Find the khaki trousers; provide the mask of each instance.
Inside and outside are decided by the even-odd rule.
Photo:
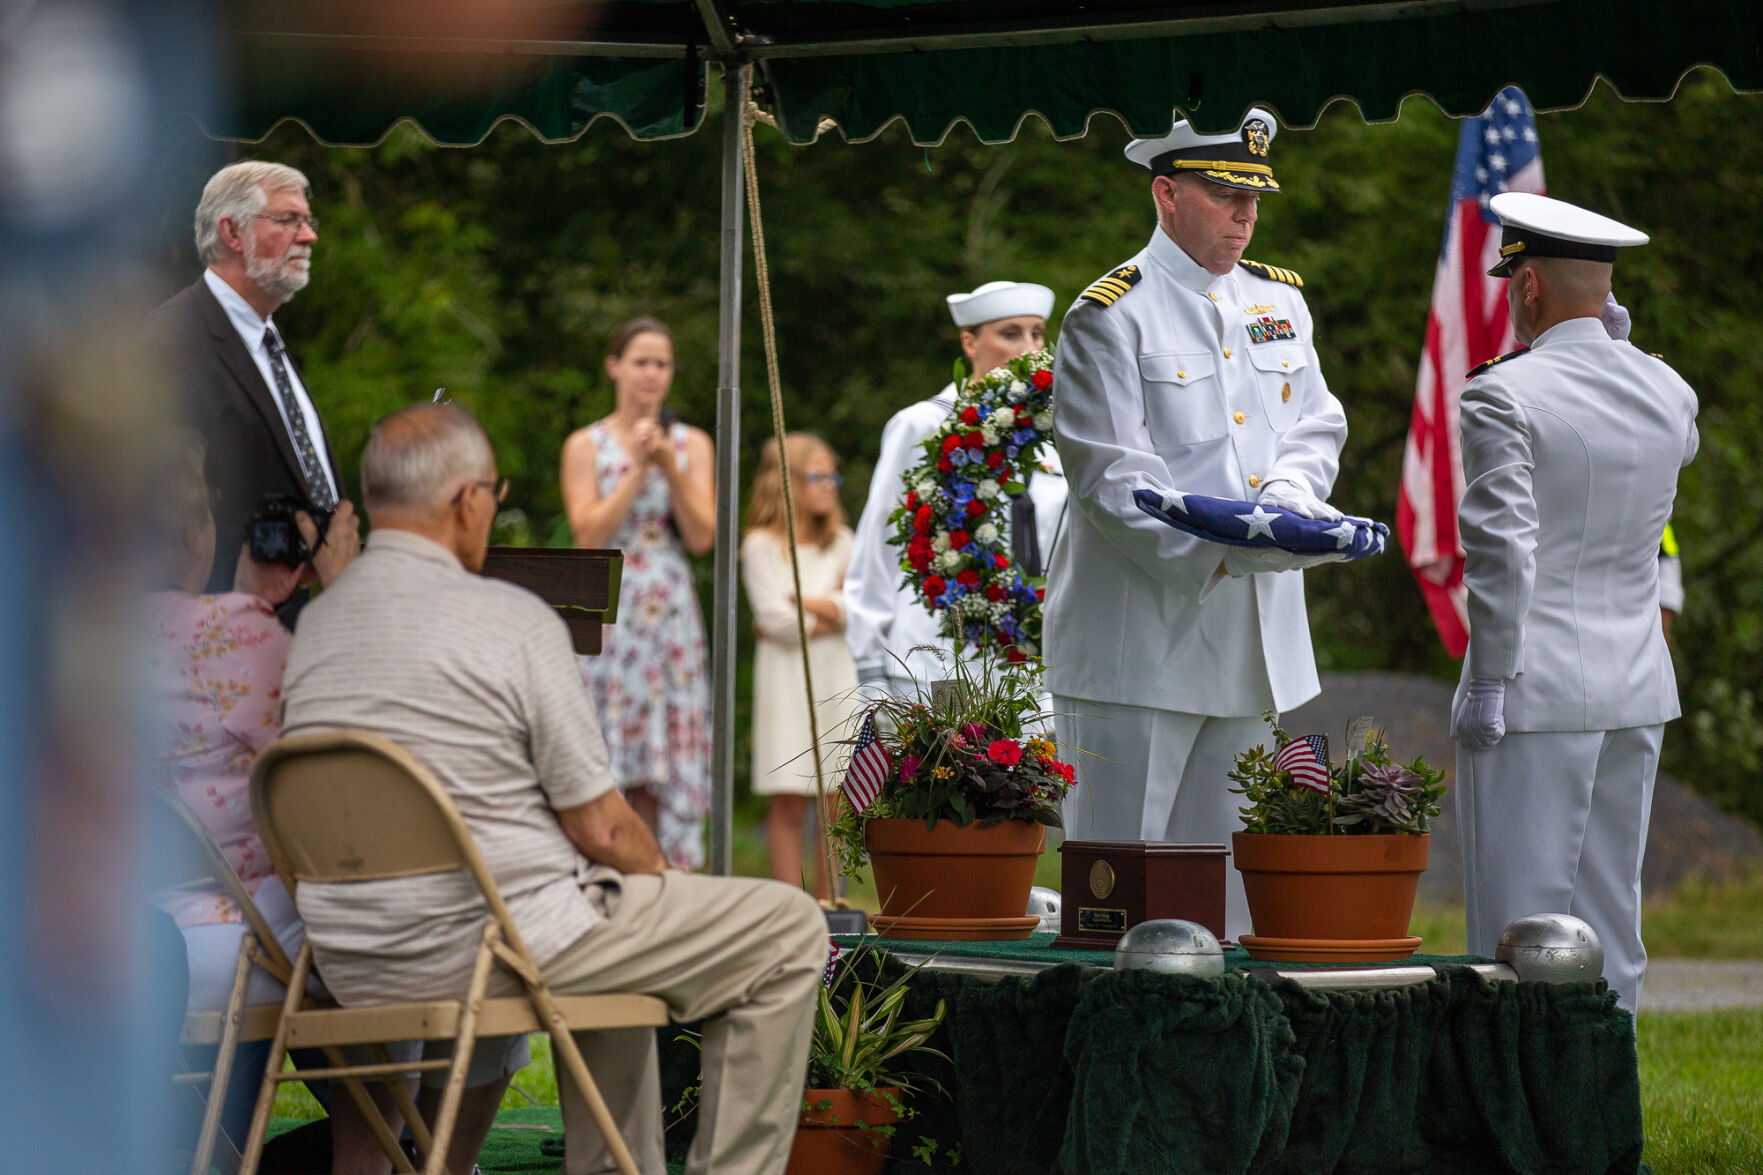
[[[696,1133],[685,1170],[691,1175],[780,1175],[788,1160],[803,1092],[811,1021],[828,950],[826,923],[817,903],[799,888],[763,879],[714,877],[676,872],[628,875],[597,867],[583,891],[607,919],[542,968],[547,982],[556,993],[636,992],[663,998],[676,1021],[704,1020],[701,1050],[703,1087]],[[575,1034],[585,1060],[642,1172],[665,1175],[660,1088],[654,1028]],[[560,1064],[557,1075],[565,1129],[566,1175],[595,1175],[616,1170],[580,1094]]]

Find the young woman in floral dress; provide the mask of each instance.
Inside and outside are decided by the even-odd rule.
[[[655,318],[639,318],[623,324],[610,339],[605,365],[617,393],[613,414],[573,433],[564,444],[561,463],[562,497],[577,546],[621,549],[624,563],[617,623],[605,627],[602,654],[581,659],[583,677],[595,703],[616,777],[633,807],[652,828],[672,864],[689,870],[704,863],[703,822],[709,806],[710,721],[706,639],[687,554],[708,553],[715,541],[714,446],[705,431],[666,419],[662,409],[674,376],[673,342],[667,327]]]

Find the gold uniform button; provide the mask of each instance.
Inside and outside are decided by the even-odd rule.
[[[1290,368],[1290,361],[1282,361],[1282,367]]]
[[[1257,488],[1261,484],[1261,480],[1258,475],[1251,475],[1248,479],[1248,483],[1251,488]]]
[[[1183,370],[1178,370],[1177,374],[1178,378],[1186,379],[1187,373]]]
[[[1216,294],[1208,291],[1207,295],[1209,299],[1216,303],[1218,299]]]
[[[1231,358],[1232,354],[1231,350],[1228,348],[1223,348],[1223,357],[1227,359]]]
[[[1243,424],[1246,419],[1245,414],[1240,411],[1236,411],[1233,418],[1236,424]]]
[[[1281,395],[1282,402],[1289,402],[1291,398],[1292,393],[1290,384],[1287,382],[1282,384]]]

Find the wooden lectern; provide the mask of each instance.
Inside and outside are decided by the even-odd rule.
[[[622,574],[622,552],[611,549],[570,549],[491,547],[488,551],[482,574],[527,588],[553,606],[566,622],[577,654],[596,655],[602,651],[602,625],[615,622]]]

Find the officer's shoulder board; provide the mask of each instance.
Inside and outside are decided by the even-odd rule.
[[[1079,299],[1088,301],[1105,308],[1111,306],[1141,280],[1142,274],[1138,266],[1129,264],[1118,268],[1093,283],[1079,295]]]
[[[1241,267],[1258,276],[1300,288],[1304,285],[1303,279],[1295,271],[1241,258],[1238,263]]]
[[[1487,371],[1497,365],[1528,353],[1529,348],[1519,348],[1515,350],[1488,360],[1477,366],[1466,374],[1465,379],[1472,379]]]

